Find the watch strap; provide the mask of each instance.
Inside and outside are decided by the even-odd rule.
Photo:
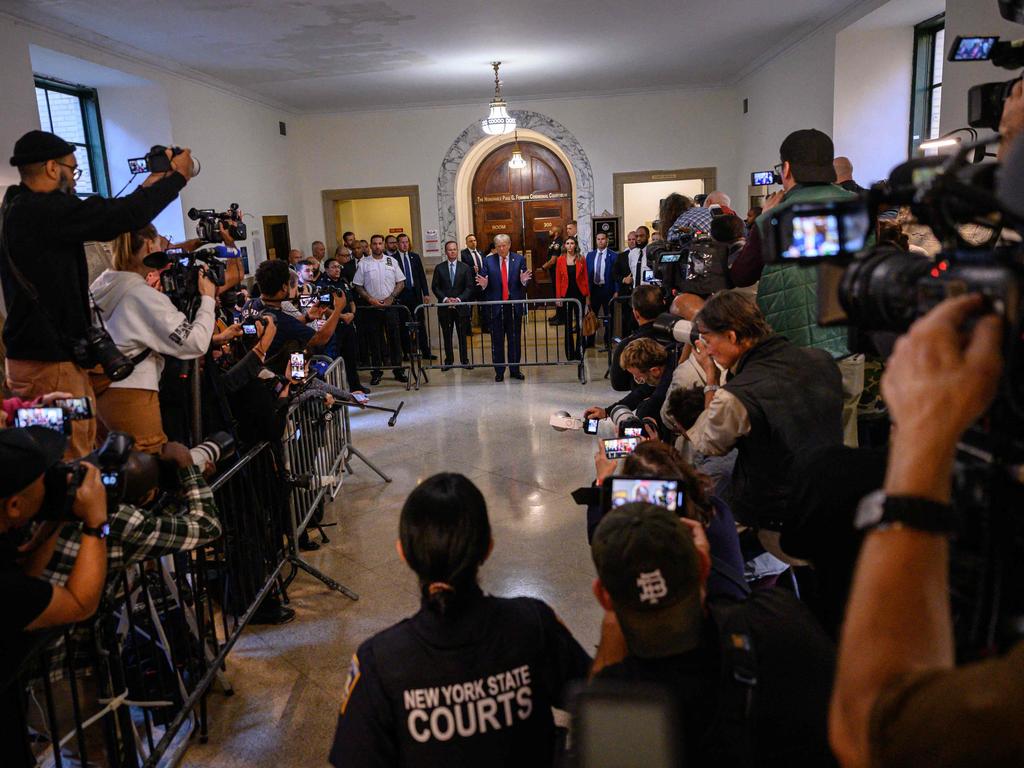
[[[950,534],[956,533],[960,526],[960,517],[953,505],[919,497],[890,495],[885,497],[882,515],[877,527],[881,528],[898,525],[921,531],[933,533]]]
[[[106,539],[109,534],[109,524],[105,522],[101,525],[97,527],[92,527],[82,523],[81,530],[82,535],[90,536],[101,539]]]

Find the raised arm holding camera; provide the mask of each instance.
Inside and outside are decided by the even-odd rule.
[[[8,315],[2,333],[7,352],[8,386],[14,395],[29,398],[57,389],[92,398],[93,392],[85,370],[99,362],[88,296],[88,273],[83,243],[87,241],[110,241],[122,233],[145,226],[176,197],[194,173],[190,150],[166,150],[169,171],[151,175],[137,190],[120,200],[93,196],[83,200],[74,195],[75,183],[80,174],[73,146],[54,134],[32,130],[17,140],[10,163],[18,168],[22,183],[8,187],[0,214],[0,275]],[[68,447],[69,455],[82,456],[91,450],[95,441],[95,420],[76,421]],[[62,274],[63,280],[53,280],[54,274]]]

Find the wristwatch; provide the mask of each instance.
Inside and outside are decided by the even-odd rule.
[[[854,519],[854,527],[859,530],[896,528],[903,527],[925,532],[949,535],[955,534],[960,528],[960,517],[952,505],[912,496],[889,496],[882,490],[878,490],[864,497],[859,504]]]
[[[82,535],[91,536],[102,540],[107,538],[110,530],[109,523],[105,522],[97,527],[92,527],[83,523],[81,530]]]
[[[719,384],[708,384],[703,387],[703,391],[705,394],[715,392],[721,388]]]

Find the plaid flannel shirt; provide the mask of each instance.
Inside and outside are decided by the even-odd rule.
[[[702,207],[694,207],[681,214],[668,230],[665,236],[665,241],[682,241],[687,242],[693,238],[694,231],[698,230],[706,233],[710,232],[710,228],[713,217],[711,209]]]
[[[222,528],[213,494],[197,466],[178,469],[180,493],[155,509],[145,509],[125,504],[120,505],[108,518],[110,530],[107,540],[107,573],[105,591],[107,597],[114,596],[120,587],[121,574],[127,567],[170,554],[193,550],[220,538]],[[78,554],[81,540],[81,523],[77,521],[66,524],[60,529],[54,551],[39,577],[53,584],[66,585]],[[52,677],[65,666],[66,646],[62,636],[51,650],[49,664]]]

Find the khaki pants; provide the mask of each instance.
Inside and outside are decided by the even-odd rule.
[[[158,394],[156,391],[108,386],[97,398],[98,408],[98,416],[106,432],[118,431],[128,433],[135,438],[135,449],[143,453],[159,454],[162,448],[169,440],[163,430]]]
[[[854,354],[836,361],[842,377],[843,397],[842,423],[843,427],[843,441],[845,446],[853,448],[858,447],[858,440],[857,419],[859,403],[864,389],[865,373],[865,356],[861,354]]]
[[[53,392],[67,392],[73,397],[88,397],[95,409],[95,397],[88,373],[71,362],[55,362],[7,359],[7,386],[13,395],[25,399],[31,399]],[[94,449],[96,437],[96,419],[71,421],[71,433],[65,454],[67,459],[85,456]]]

